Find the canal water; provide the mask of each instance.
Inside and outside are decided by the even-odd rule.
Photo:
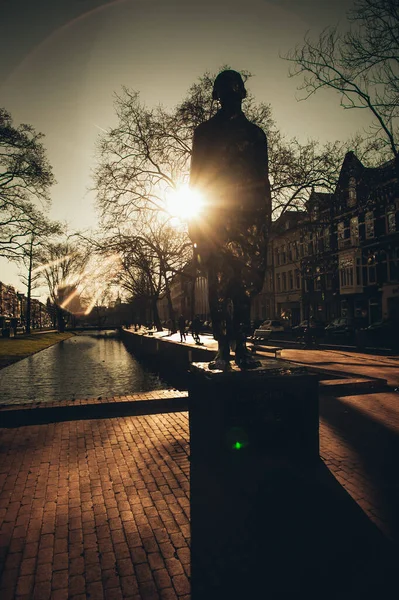
[[[94,332],[83,332],[5,368],[0,370],[0,404],[35,402],[46,402],[62,400],[119,396],[142,391],[147,391],[169,387],[156,375],[146,370],[126,348],[115,332]]]

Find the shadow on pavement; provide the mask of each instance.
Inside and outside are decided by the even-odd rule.
[[[333,600],[370,600],[378,598],[389,598],[396,573],[397,558],[393,546],[371,522],[321,462],[316,468],[306,469],[299,466],[276,466],[257,473],[246,464],[244,470],[236,469],[236,475],[223,473],[224,486],[214,486],[210,491],[212,504],[208,505],[209,510],[201,512],[204,518],[195,524],[194,519],[200,516],[201,510],[192,499],[192,599],[207,598],[214,600],[224,597],[236,600],[243,598],[271,598],[275,600],[290,600],[294,598]]]
[[[376,502],[380,507],[381,516],[386,523],[392,538],[398,543],[399,539],[399,473],[398,469],[399,457],[399,435],[353,405],[334,397],[323,396],[320,401],[320,416],[328,422],[334,429],[335,433],[346,440],[356,453],[362,464],[362,468],[370,479],[375,490],[379,490],[379,495]]]

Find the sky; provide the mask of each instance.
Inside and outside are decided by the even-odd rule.
[[[70,232],[97,226],[91,174],[96,164],[96,141],[103,131],[116,124],[112,97],[123,85],[140,93],[142,100],[149,105],[162,104],[170,109],[184,97],[189,87],[206,71],[215,72],[225,63],[237,70],[249,70],[253,75],[247,86],[259,101],[270,103],[278,126],[289,137],[297,136],[302,142],[312,137],[322,142],[344,140],[368,125],[368,116],[359,111],[345,111],[339,105],[339,95],[327,90],[304,102],[297,102],[299,78],[288,78],[289,64],[279,57],[302,41],[307,30],[316,35],[326,26],[344,22],[353,0],[191,0],[0,0],[0,104],[11,112],[15,124],[28,123],[45,135],[44,142],[57,182],[51,191],[52,203],[50,217],[65,222]],[[24,291],[16,266],[0,258],[0,281],[11,284]]]

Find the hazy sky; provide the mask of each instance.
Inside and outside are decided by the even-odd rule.
[[[302,40],[307,30],[318,33],[322,28],[344,20],[352,0],[38,0],[1,0],[0,37],[0,105],[10,111],[16,124],[27,122],[46,135],[44,141],[58,184],[53,188],[51,218],[69,221],[70,231],[95,226],[94,194],[87,191],[91,184],[90,172],[95,165],[95,143],[100,131],[114,125],[113,94],[123,85],[140,92],[145,103],[173,107],[185,94],[190,85],[206,70],[215,71],[226,62],[236,70],[247,69],[254,74],[248,86],[259,101],[270,102],[278,125],[285,134],[305,140],[308,136],[323,141],[344,140],[367,124],[367,116],[360,111],[344,111],[339,105],[339,95],[327,91],[306,102],[296,102],[298,80],[288,78],[289,64],[279,57]],[[16,268],[0,260],[0,280],[21,287]]]

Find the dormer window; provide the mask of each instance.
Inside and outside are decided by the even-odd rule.
[[[350,177],[349,181],[348,190],[348,207],[352,207],[356,205],[356,180],[354,177]]]
[[[396,229],[396,220],[395,209],[395,205],[389,205],[386,210],[387,224],[387,232],[388,234],[393,233],[395,233]]]
[[[358,216],[351,218],[350,223],[350,235],[351,243],[353,246],[357,246],[359,242],[359,227]]]
[[[370,239],[374,237],[374,215],[373,211],[369,211],[365,213],[365,235],[366,239]]]

